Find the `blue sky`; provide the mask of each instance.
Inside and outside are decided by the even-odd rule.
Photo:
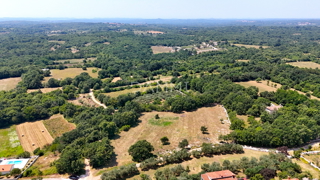
[[[170,18],[185,19],[210,18],[216,18],[231,19],[229,18],[244,19],[279,18],[320,18],[320,0],[0,0],[0,17],[52,17],[83,18],[143,18],[147,19],[162,18],[166,19]]]

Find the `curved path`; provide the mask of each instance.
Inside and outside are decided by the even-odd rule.
[[[104,104],[103,104],[100,102],[95,98],[93,93],[91,89],[89,94],[91,98],[94,102],[100,106],[101,106],[106,109],[108,107]]]

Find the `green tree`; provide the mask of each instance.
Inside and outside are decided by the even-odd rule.
[[[179,141],[179,148],[184,148],[189,145],[188,140],[187,139],[183,139],[180,143]]]
[[[21,170],[17,168],[14,168],[14,170],[13,168],[10,174],[10,175],[15,176],[19,175],[21,172]]]
[[[131,146],[130,147],[128,151],[129,153],[132,157],[133,161],[140,162],[149,158],[153,157],[153,154],[151,153],[154,149],[154,148],[148,141],[144,140],[140,140]]]
[[[169,141],[168,137],[165,136],[160,139],[163,145],[167,145],[170,144]]]
[[[257,78],[256,81],[258,83],[260,83],[262,79],[261,78]]]
[[[157,113],[155,116],[155,119],[160,119],[159,115]]]
[[[18,157],[25,158],[30,158],[30,152],[26,151],[24,151],[24,152],[19,154]]]
[[[202,131],[202,134],[207,134],[208,132],[208,128],[205,126],[201,126],[200,130]]]

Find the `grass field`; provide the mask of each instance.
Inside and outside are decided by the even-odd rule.
[[[291,160],[301,166],[302,170],[304,171],[308,171],[312,174],[313,178],[318,178],[320,176],[320,172],[312,167],[312,166],[307,163],[304,162],[299,159],[298,160],[296,159]]]
[[[23,152],[23,149],[20,143],[18,136],[16,132],[16,126],[14,125],[10,126],[12,127],[4,128],[0,129],[0,157],[10,157],[15,156]]]
[[[51,40],[47,42],[59,43],[60,44],[65,44],[65,41],[59,41],[55,40]]]
[[[259,49],[260,46],[256,45],[252,45],[238,44],[232,44],[239,47],[245,46],[243,47],[250,48],[254,48]],[[269,46],[262,46],[262,48],[269,48]]]
[[[63,133],[68,132],[76,128],[76,127],[74,124],[70,123],[65,119],[64,119],[63,115],[58,114],[56,115],[51,116],[48,120],[44,120],[43,123],[46,128],[50,134],[53,138],[60,137]]]
[[[153,54],[164,53],[169,53],[174,52],[174,49],[172,47],[162,46],[151,46],[151,48],[153,52]]]
[[[120,95],[130,93],[134,93],[138,91],[143,92],[144,92],[148,89],[158,87],[156,86],[151,86],[147,87],[143,87],[137,88],[126,89],[121,91],[117,91],[108,93],[102,93],[104,94],[111,97],[118,97]],[[174,87],[174,84],[165,84],[163,85],[162,85],[157,86],[163,88],[166,87]]]
[[[27,122],[16,126],[17,133],[22,146],[24,150],[29,152],[33,152],[33,150],[39,147],[41,148],[45,145],[50,144],[52,143],[53,139],[41,120],[33,123]]]
[[[0,91],[4,90],[6,91],[14,89],[22,79],[19,77],[15,77],[17,78],[13,78],[1,79],[0,82]]]
[[[219,134],[226,134],[230,132],[228,123],[221,124],[220,119],[226,119],[226,115],[222,107],[218,106],[204,107],[192,112],[186,112],[179,114],[168,112],[148,112],[143,114],[140,119],[141,121],[138,126],[131,128],[129,131],[120,133],[120,138],[111,141],[115,149],[116,158],[114,164],[123,165],[131,162],[131,157],[128,153],[129,147],[137,141],[140,140],[146,140],[154,146],[156,152],[162,152],[165,150],[171,150],[177,148],[180,141],[184,139],[188,139],[190,146],[198,146],[205,142],[210,142],[217,143]],[[164,124],[158,124],[150,123],[157,113],[160,117],[171,123],[163,125]],[[167,136],[169,139],[170,145],[163,146],[160,140],[162,136]],[[203,134],[200,130],[200,126],[207,126],[209,134]]]
[[[87,72],[91,77],[96,78],[98,77],[98,72],[94,73],[91,71],[94,69],[98,69],[97,71],[99,71],[99,69],[98,68],[94,68],[90,67],[92,68],[87,68],[87,70],[83,70],[82,68],[68,68],[63,70],[55,69],[50,70],[51,72],[51,76],[49,77],[45,77],[45,82],[46,82],[51,78],[60,79],[64,79],[68,77],[73,78],[79,75],[83,72]]]
[[[224,160],[231,160],[229,161],[235,160],[239,160],[243,157],[247,157],[251,158],[252,157],[257,157],[255,158],[259,159],[259,157],[269,153],[256,151],[250,150],[243,150],[246,152],[243,154],[223,155],[219,155],[212,157],[202,157],[198,159],[194,158],[193,159],[189,161],[185,161],[181,163],[180,163],[183,167],[189,166],[190,171],[189,174],[195,174],[201,172],[201,165],[207,163],[211,164],[211,163],[215,162],[219,162],[221,165]],[[141,173],[149,175],[152,179],[153,178],[156,171],[159,170],[162,170],[166,168],[171,168],[180,164],[170,164],[170,165],[165,166],[157,169],[157,170],[153,170],[143,171]],[[139,175],[138,175],[131,178],[128,179],[130,180],[139,179]]]
[[[259,91],[259,92],[268,91],[275,91],[281,87],[282,85],[278,83],[271,82],[270,80],[269,85],[268,87],[267,82],[268,81],[262,81],[258,83],[259,82],[253,81],[248,81],[246,82],[237,82],[237,84],[239,84],[247,88],[247,87],[254,86],[258,87]],[[291,90],[297,91],[300,95],[301,94],[305,95],[306,93],[299,91],[296,90],[291,88]],[[320,100],[320,98],[318,98],[314,96],[311,95],[311,99],[315,99]],[[277,84],[277,85],[275,88],[274,85]],[[274,84],[273,85],[273,86],[270,85]]]
[[[291,62],[286,64],[290,64],[290,65],[302,68],[309,68],[313,69],[320,68],[320,64],[313,62],[307,61],[309,62]]]

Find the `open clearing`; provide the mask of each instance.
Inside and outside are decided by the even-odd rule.
[[[50,78],[54,78],[60,80],[64,79],[68,77],[73,78],[80,74],[84,72],[87,72],[91,77],[96,78],[98,77],[98,73],[99,69],[98,68],[94,68],[90,67],[92,68],[87,68],[87,70],[83,70],[82,68],[68,68],[63,70],[55,69],[50,69],[51,75],[50,77],[45,77],[45,82],[47,82]],[[98,71],[95,73],[92,72],[93,68],[94,69]]]
[[[313,62],[308,61],[306,62],[293,62],[287,63],[287,64],[298,67],[303,68],[309,68],[313,69],[320,68],[320,64]]]
[[[243,47],[250,48],[254,48],[259,49],[260,46],[256,45],[252,45],[238,44],[232,44],[239,47],[245,46]],[[269,46],[262,46],[262,48],[269,48]]]
[[[239,62],[249,62],[251,60],[247,60],[240,59],[235,61]]]
[[[76,128],[77,127],[73,124],[68,122],[61,114],[59,114],[51,116],[48,120],[44,120],[43,123],[46,128],[50,134],[53,138],[59,137],[63,134],[72,130]]]
[[[65,44],[65,41],[51,40],[47,42],[50,42],[62,44]]]
[[[14,125],[10,126],[12,127],[5,128],[1,128],[0,131],[0,157],[10,157],[15,156],[23,152],[23,149],[20,143],[18,136],[16,132],[16,126]]]
[[[78,96],[77,98],[73,100],[69,100],[67,101],[76,105],[91,107],[101,107],[93,101],[88,93],[86,94],[79,94],[79,98]]]
[[[24,150],[29,152],[33,152],[33,150],[39,147],[41,148],[45,145],[53,143],[53,139],[44,125],[42,121],[38,121],[36,122],[31,122],[33,123],[27,122],[16,126],[17,133],[20,140],[22,146]]]
[[[147,89],[159,87],[163,88],[166,87],[174,87],[175,84],[162,84],[164,85],[154,86],[142,87],[138,88],[124,89],[126,90],[112,92],[106,93],[102,93],[104,94],[111,97],[118,97],[120,95],[130,93],[134,93],[138,91],[143,92],[145,92]]]
[[[151,46],[151,48],[153,52],[153,54],[164,53],[171,53],[175,51],[172,47],[162,46]]]
[[[14,89],[22,79],[19,77],[15,77],[17,78],[13,78],[1,79],[0,82],[0,91],[4,90],[6,91]]]
[[[28,93],[35,92],[40,90],[42,93],[46,93],[54,91],[58,89],[62,90],[62,87],[58,87],[54,88],[47,88],[33,89],[28,89],[27,91]]]
[[[250,150],[244,149],[245,153],[243,154],[222,155],[216,155],[212,157],[202,157],[198,159],[194,158],[193,159],[189,161],[185,161],[181,163],[177,164],[173,164],[167,165],[156,170],[152,170],[144,171],[140,172],[143,174],[146,174],[153,178],[156,171],[158,170],[162,170],[166,168],[171,168],[180,164],[184,167],[189,166],[190,171],[189,174],[195,174],[201,172],[201,165],[208,163],[210,164],[214,162],[219,162],[221,165],[224,160],[228,160],[230,161],[235,160],[239,160],[243,157],[247,157],[251,158],[252,157],[256,157],[258,160],[261,155],[266,155],[269,153]],[[128,179],[130,180],[139,179],[139,175],[137,175],[135,176]]]
[[[122,78],[120,77],[114,77],[111,82],[117,82],[118,80],[122,80]]]
[[[178,147],[179,142],[184,139],[188,139],[190,146],[198,146],[205,142],[217,143],[219,135],[223,134],[227,134],[230,132],[228,123],[221,124],[220,119],[227,120],[224,110],[220,105],[209,107],[204,107],[192,112],[185,112],[180,114],[169,112],[150,112],[144,113],[144,115],[140,117],[141,122],[137,126],[132,128],[127,132],[124,131],[120,133],[120,139],[112,140],[112,144],[115,148],[116,159],[114,164],[123,165],[131,162],[131,157],[128,153],[129,147],[139,140],[146,140],[154,146],[156,152],[162,152],[165,150],[172,150]],[[168,125],[155,125],[151,122],[154,118],[157,113],[160,118],[164,118],[167,121],[172,123]],[[162,145],[160,138],[166,136],[169,138],[170,145]],[[203,134],[200,130],[200,126],[207,126],[209,134]]]
[[[272,82],[273,81],[269,81],[269,86],[267,85],[267,81],[263,80],[265,81],[260,81],[259,83],[255,81],[239,82],[235,83],[238,84],[239,84],[247,88],[251,86],[256,86],[259,90],[259,92],[268,91],[274,91],[274,92],[282,86],[281,84]],[[289,90],[292,90],[298,92],[300,94],[301,94],[305,95],[306,93],[296,90],[292,88]],[[320,101],[320,98],[318,98],[314,96],[311,95],[311,99],[315,99]],[[275,83],[278,86],[274,87]]]

